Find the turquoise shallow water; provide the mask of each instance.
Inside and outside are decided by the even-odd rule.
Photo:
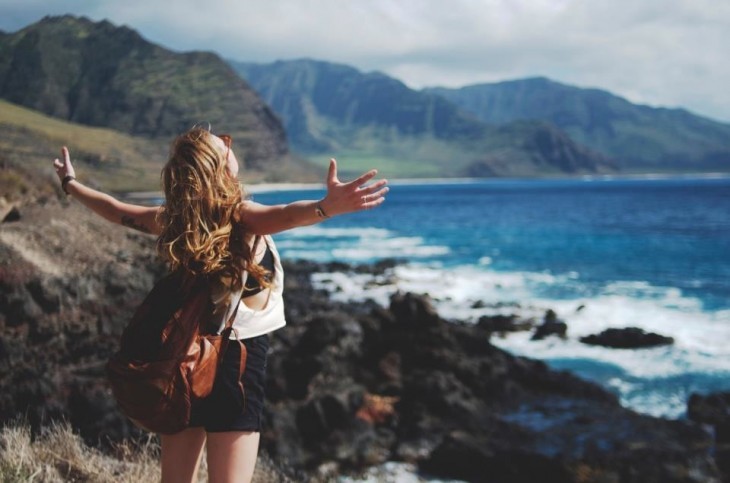
[[[395,288],[431,293],[443,315],[473,321],[499,303],[524,316],[538,316],[549,307],[569,324],[569,341],[530,342],[526,333],[495,342],[512,351],[544,359],[557,368],[568,369],[599,382],[620,395],[625,403],[647,413],[681,417],[688,393],[730,388],[730,349],[724,347],[730,335],[730,178],[684,178],[664,179],[483,180],[470,182],[393,185],[386,203],[378,209],[329,220],[322,224],[276,235],[283,257],[364,262],[395,257],[405,262],[395,273]],[[678,341],[674,347],[639,351],[620,351],[589,347],[577,342],[577,337],[609,327],[631,325],[672,336]],[[386,293],[368,290],[366,281],[329,279],[323,281],[337,289],[340,297],[387,299]],[[322,191],[291,191],[255,194],[255,200],[266,204],[321,197]],[[482,310],[469,309],[478,300],[488,307]]]

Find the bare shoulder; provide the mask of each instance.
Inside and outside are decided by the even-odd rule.
[[[244,200],[239,203],[235,212],[235,221],[246,224],[250,224],[253,219],[262,214],[265,214],[267,210],[267,206],[250,200]]]

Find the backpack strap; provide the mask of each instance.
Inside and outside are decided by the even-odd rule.
[[[244,409],[246,406],[246,400],[245,389],[241,380],[246,367],[247,349],[245,345],[239,338],[233,324],[243,297],[244,286],[240,292],[234,311],[227,321],[225,326],[221,334],[223,338],[221,345],[221,349],[218,362],[219,368],[222,363],[223,357],[230,341],[230,334],[233,332],[236,336],[236,342],[239,344],[240,352],[238,376],[237,380],[244,404]],[[254,254],[262,237],[257,235],[252,248]],[[241,283],[245,283],[244,279]]]
[[[230,335],[232,331],[236,336],[235,342],[239,344],[239,367],[237,381],[242,397],[245,410],[246,404],[246,400],[245,389],[242,382],[242,377],[245,370],[247,357],[247,349],[245,345],[238,337],[236,329],[231,326],[238,309],[238,304],[234,312],[234,313],[227,323],[225,328],[221,334],[223,338],[221,345],[221,350],[219,356],[218,365],[220,369],[224,357],[223,357],[230,341]],[[242,297],[239,297],[239,304]]]
[[[222,363],[223,357],[227,348],[229,341],[231,332],[237,333],[232,326],[238,311],[239,306],[243,295],[243,291],[242,290],[239,296],[233,312],[227,321],[225,327],[221,333],[222,339],[221,344],[221,348],[218,362],[219,368]]]

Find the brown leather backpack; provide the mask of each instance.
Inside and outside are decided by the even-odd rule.
[[[190,422],[191,403],[210,394],[217,371],[228,343],[238,305],[220,334],[205,333],[213,312],[210,283],[204,278],[189,279],[181,271],[167,275],[156,284],[136,311],[122,335],[120,349],[107,361],[106,369],[113,393],[122,412],[138,426],[148,431],[165,434],[172,434],[186,428]],[[241,376],[245,370],[246,346],[238,341],[241,347],[238,383],[242,392]]]

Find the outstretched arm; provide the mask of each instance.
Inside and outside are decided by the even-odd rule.
[[[268,206],[248,201],[241,205],[240,218],[252,233],[260,235],[270,234],[301,226],[311,225],[333,216],[369,209],[379,206],[385,200],[384,196],[388,191],[387,180],[380,180],[370,185],[365,185],[377,174],[377,170],[371,170],[352,181],[344,183],[338,179],[336,161],[331,158],[327,180],[327,195],[321,200],[303,200],[284,205],[278,205]]]
[[[68,149],[64,146],[61,151],[63,160],[55,159],[53,165],[60,180],[69,179],[64,186],[65,192],[99,215],[111,222],[132,228],[147,233],[160,234],[162,228],[157,221],[157,216],[162,207],[147,207],[121,202],[109,195],[83,185],[75,179],[75,172],[70,160]]]

